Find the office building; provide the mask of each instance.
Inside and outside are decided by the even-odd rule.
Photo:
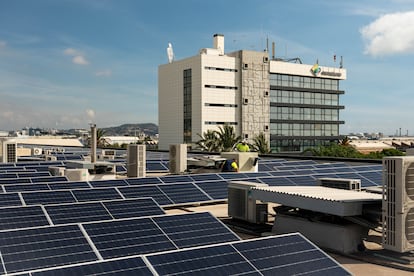
[[[224,36],[216,33],[213,38],[213,48],[202,48],[197,55],[180,60],[172,60],[167,64],[160,65],[158,70],[159,102],[159,149],[168,149],[169,145],[185,143],[191,146],[208,130],[217,130],[225,124],[233,126],[237,134],[250,141],[261,133],[265,134],[273,152],[302,151],[307,148],[326,144],[339,138],[339,125],[344,123],[339,116],[339,111],[344,108],[339,103],[339,96],[345,93],[339,87],[339,80],[346,80],[346,70],[342,68],[327,67],[316,65],[301,64],[299,59],[294,59],[297,63],[273,57],[269,57],[269,51],[260,51],[241,50],[229,53],[224,52]]]

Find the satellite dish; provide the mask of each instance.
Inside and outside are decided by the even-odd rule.
[[[173,63],[172,62],[174,59],[174,55],[172,45],[171,43],[168,43],[167,54],[169,63]]]

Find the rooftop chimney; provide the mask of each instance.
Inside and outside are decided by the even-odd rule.
[[[219,50],[219,54],[222,55],[224,55],[224,35],[220,34],[214,34],[213,39],[214,37],[213,44],[213,48]]]
[[[90,124],[91,128],[91,163],[95,163],[96,161],[96,157],[97,157],[96,153],[97,149],[97,135],[96,124]]]

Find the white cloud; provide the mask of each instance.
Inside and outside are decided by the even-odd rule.
[[[74,64],[82,65],[86,65],[90,63],[89,62],[81,52],[75,49],[71,48],[68,48],[64,50],[64,54],[69,56],[73,56],[72,61]]]
[[[92,109],[87,109],[86,112],[86,114],[90,122],[94,122],[95,118],[95,111]]]
[[[72,56],[79,55],[80,53],[80,52],[72,48],[68,48],[64,50],[64,54],[67,55]]]
[[[72,61],[74,64],[85,65],[89,64],[89,63],[85,58],[84,56],[78,55],[74,57],[73,57]]]
[[[104,71],[99,71],[95,73],[95,76],[102,77],[110,77],[112,75],[112,71],[110,70],[102,70]]]
[[[379,56],[408,53],[414,53],[414,11],[405,12],[388,14],[382,16],[360,30],[362,37],[366,41],[365,54],[373,56]]]

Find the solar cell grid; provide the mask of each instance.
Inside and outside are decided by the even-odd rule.
[[[123,187],[119,188],[119,190],[124,197],[129,198],[152,197],[158,204],[162,206],[165,205],[169,205],[173,204],[172,200],[163,192],[155,185],[147,185],[145,186]]]
[[[40,206],[31,206],[29,207],[18,207],[4,208],[0,208],[0,230],[19,229],[29,227],[44,226],[49,225],[49,223],[44,212],[43,211]]]
[[[214,181],[196,182],[195,185],[199,187],[212,198],[212,199],[217,200],[227,199],[228,195],[227,186],[228,186],[228,182],[223,180],[219,181]]]
[[[298,275],[304,273],[308,274],[327,275],[351,275],[347,271],[340,267],[338,263],[331,258],[301,236],[297,234],[276,237],[274,238],[264,239],[251,241],[247,241],[240,243],[234,243],[233,246],[235,248],[260,271],[265,275]]]
[[[209,213],[193,213],[193,214],[169,216],[161,216],[152,218],[155,222],[162,230],[174,243],[174,244],[180,248],[192,247],[202,245],[224,242],[240,240],[235,234],[225,227],[225,226]]]
[[[67,177],[65,176],[52,176],[50,177],[41,177],[31,178],[31,181],[34,183],[39,183],[56,182],[64,182],[68,181]]]
[[[51,176],[50,172],[21,172],[17,173],[18,177],[22,177],[23,178],[27,177],[27,178],[44,177]]]
[[[90,264],[80,265],[75,266],[71,267],[61,268],[45,271],[37,272],[30,274],[33,276],[50,276],[61,275],[94,276],[105,276],[132,275],[152,275],[152,273],[148,267],[144,262],[141,257],[133,257],[135,258],[122,259],[111,261],[98,262]]]
[[[219,175],[215,174],[193,174],[195,175],[190,175],[190,176],[192,180],[197,182],[200,181],[205,181],[218,180],[222,180],[222,179]]]
[[[221,245],[210,248],[199,248],[190,250],[186,250],[147,256],[147,258],[158,275],[170,275],[171,271],[172,271],[178,275],[261,275],[248,261],[233,248],[229,245]]]
[[[25,192],[21,193],[23,199],[27,206],[28,205],[36,205],[41,204],[43,205],[61,203],[71,203],[76,202],[76,199],[75,199],[70,191],[46,191],[44,192]]]
[[[190,176],[163,176],[165,177],[160,177],[160,180],[164,183],[184,183],[191,182],[192,180]]]
[[[224,179],[225,180],[242,179],[247,177],[243,174],[245,173],[237,173],[229,172],[227,173],[219,173],[218,175]]]
[[[22,203],[18,193],[0,193],[0,207],[18,206],[22,206]]]
[[[3,185],[4,188],[6,192],[14,192],[33,191],[43,191],[50,190],[49,186],[46,184],[17,184],[13,185]]]
[[[115,188],[94,188],[92,189],[78,189],[72,190],[73,195],[75,196],[76,200],[80,202],[91,201],[98,201],[116,199],[122,199],[122,197]]]
[[[171,199],[174,204],[205,201],[212,200],[193,184],[191,183],[181,183],[179,184],[170,184],[158,185],[159,189],[167,195]]]
[[[305,176],[290,176],[285,178],[294,184],[294,185],[303,186],[314,186],[316,185],[316,181],[314,177],[309,175]]]
[[[176,247],[155,224],[150,218],[143,218],[139,219],[132,219],[117,221],[83,224],[84,228],[100,253],[104,259],[134,255],[176,249]]]
[[[12,178],[8,179],[0,179],[0,184],[17,184],[32,183],[30,178],[15,178],[11,179]]]
[[[127,178],[126,181],[128,184],[132,185],[136,185],[153,184],[158,184],[162,183],[160,179],[157,177],[146,177],[144,178]]]
[[[374,171],[370,172],[362,172],[358,173],[360,176],[368,180],[369,181],[368,185],[373,186],[382,186],[382,171]],[[367,186],[362,185],[365,187]]]
[[[91,202],[89,203],[79,203],[59,205],[54,205],[44,206],[52,221],[55,225],[71,223],[77,223],[94,221],[107,220],[114,219],[108,212],[102,204],[98,202]]]
[[[78,189],[82,189],[82,188],[86,189],[91,188],[87,181],[74,182],[70,181],[71,182],[63,182],[51,183],[47,183],[47,184],[51,190],[59,190]]]
[[[146,162],[146,170],[149,171],[167,171],[168,169],[164,163],[160,162]]]
[[[139,198],[139,199],[112,201],[102,202],[106,209],[109,211],[113,218],[117,219],[126,218],[139,217],[159,215],[165,214],[162,208],[158,206],[156,202],[151,198]]]
[[[92,187],[98,188],[103,187],[115,187],[128,186],[127,182],[126,181],[122,179],[117,179],[119,180],[105,180],[93,181],[89,181]]]
[[[53,267],[61,265],[72,264],[89,261],[96,261],[97,257],[89,245],[86,239],[83,235],[78,226],[74,225],[59,226],[0,232],[0,251],[2,254],[3,263],[5,268],[8,273],[20,272],[42,268]]]
[[[0,173],[0,179],[11,179],[19,177],[17,175],[17,174],[18,173]]]
[[[292,182],[287,179],[287,177],[267,177],[265,178],[260,178],[260,181],[271,186],[290,186],[294,185]]]

